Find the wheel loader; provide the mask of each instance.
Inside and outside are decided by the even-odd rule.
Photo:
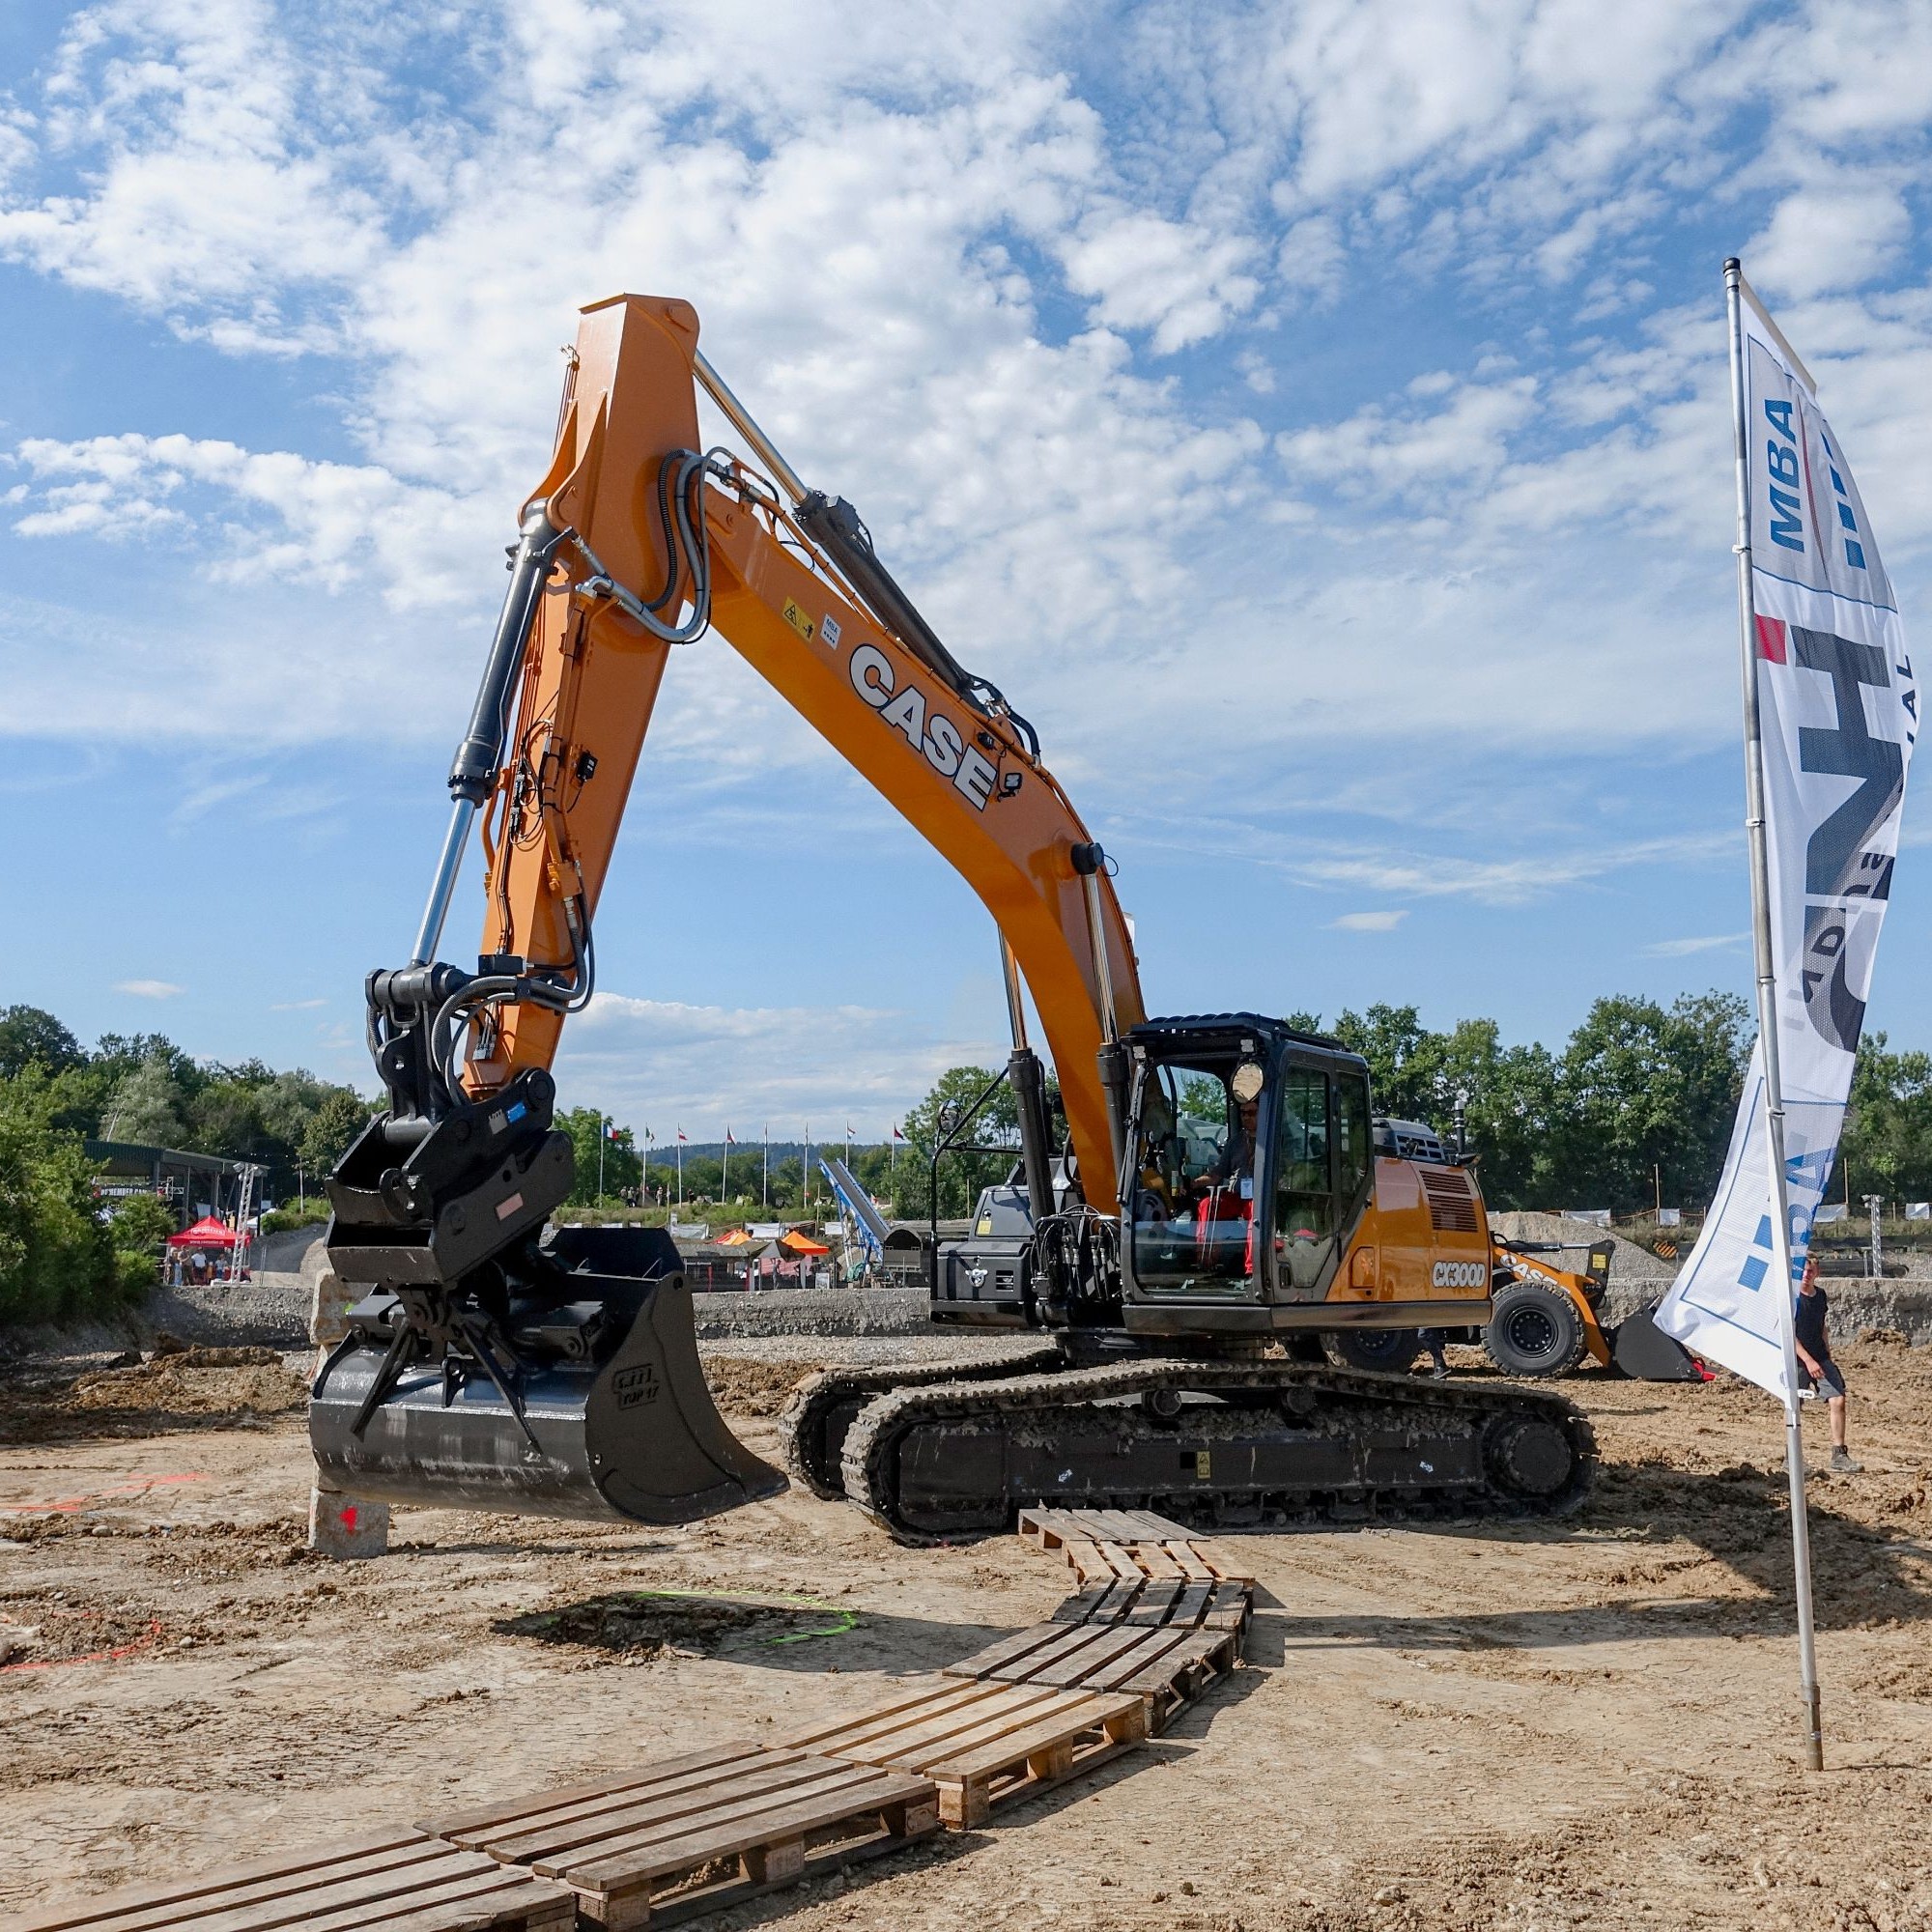
[[[582,311],[549,466],[522,508],[505,598],[448,785],[452,812],[410,959],[367,977],[368,1039],[388,1102],[328,1177],[330,1266],[366,1291],[312,1385],[310,1441],[329,1481],[374,1499],[670,1524],[773,1495],[786,1480],[731,1437],[705,1389],[675,1248],[656,1230],[553,1226],[574,1179],[550,1069],[565,1020],[595,996],[599,897],[670,652],[715,632],[950,862],[989,911],[1000,939],[1022,1151],[1014,1242],[954,1253],[933,1284],[937,1322],[1028,1331],[1039,1346],[1016,1362],[823,1378],[797,1401],[786,1427],[795,1468],[909,1540],[999,1529],[1022,1504],[1124,1505],[1218,1521],[1552,1512],[1583,1491],[1594,1460],[1588,1424],[1562,1396],[1518,1383],[1436,1384],[1387,1375],[1423,1327],[1482,1328],[1518,1293],[1577,1295],[1576,1280],[1492,1242],[1472,1170],[1378,1128],[1366,1065],[1335,1041],[1250,1010],[1165,1018],[1148,1015],[1113,866],[1044,762],[1038,733],[993,683],[960,664],[891,575],[851,504],[807,488],[700,351],[697,315],[682,300],[623,295]],[[438,956],[467,850],[480,847],[482,929],[473,971]],[[1066,1134],[1051,1135],[1028,1002],[1058,1080]],[[701,390],[734,438],[708,447],[699,433]]]

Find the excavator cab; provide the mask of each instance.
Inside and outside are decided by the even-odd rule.
[[[1373,1191],[1374,1146],[1366,1065],[1334,1042],[1254,1014],[1143,1023],[1127,1037],[1132,1064],[1122,1208],[1122,1272],[1127,1326],[1160,1332],[1198,1321],[1239,1330],[1290,1326],[1270,1310],[1325,1299]]]

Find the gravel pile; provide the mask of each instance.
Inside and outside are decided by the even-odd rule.
[[[978,1335],[929,1331],[919,1335],[882,1336],[814,1335],[806,1332],[774,1336],[746,1336],[699,1342],[699,1354],[704,1363],[754,1362],[777,1365],[797,1364],[803,1369],[836,1362],[841,1365],[869,1367],[978,1361],[1030,1352],[1040,1345],[1040,1335]]]
[[[854,1337],[923,1334],[927,1329],[927,1295],[923,1287],[910,1290],[838,1287],[825,1290],[787,1290],[726,1293],[700,1293],[693,1295],[696,1331],[701,1338],[799,1335]]]
[[[1613,1250],[1608,1283],[1612,1290],[1636,1285],[1653,1286],[1659,1294],[1676,1273],[1673,1265],[1610,1231],[1560,1215],[1522,1210],[1492,1212],[1489,1217],[1493,1234],[1528,1245],[1558,1242],[1575,1247],[1576,1253],[1550,1255],[1552,1264],[1580,1272],[1588,1261],[1584,1250],[1607,1239]]]
[[[261,1274],[251,1280],[156,1288],[142,1311],[144,1325],[199,1346],[258,1345],[280,1349],[299,1349],[307,1340],[312,1286],[301,1274]]]

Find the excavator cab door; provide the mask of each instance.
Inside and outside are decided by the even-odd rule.
[[[1276,1068],[1272,1085],[1272,1128],[1268,1152],[1269,1247],[1275,1299],[1286,1301],[1320,1301],[1326,1297],[1367,1197],[1373,1163],[1367,1075],[1351,1063],[1305,1047],[1290,1046]]]
[[[1128,1238],[1127,1272],[1141,1295],[1222,1301],[1260,1300],[1264,1285],[1257,1240],[1264,1194],[1264,1066],[1257,1038],[1206,1037],[1162,1040],[1159,1051],[1141,1050],[1134,1088],[1134,1117],[1129,1137],[1131,1171],[1122,1205]]]

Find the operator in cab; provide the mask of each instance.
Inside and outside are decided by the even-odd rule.
[[[1203,1191],[1215,1191],[1248,1181],[1250,1195],[1255,1169],[1259,1102],[1264,1080],[1264,1069],[1255,1062],[1244,1062],[1236,1068],[1229,1085],[1235,1106],[1222,1148],[1198,1183]]]

